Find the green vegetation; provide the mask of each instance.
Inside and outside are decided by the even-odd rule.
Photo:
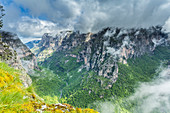
[[[44,96],[45,101],[47,101],[47,103],[44,103],[41,98],[38,97],[34,92],[34,88],[31,86],[27,88],[25,88],[19,78],[20,74],[21,76],[21,71],[19,70],[15,70],[15,69],[10,67],[6,64],[2,62],[0,62],[0,112],[5,113],[36,113],[37,111],[37,109],[41,109],[44,104],[46,107],[48,107],[43,110],[46,113],[52,113],[50,112],[57,113],[63,113],[63,110],[67,112],[64,113],[98,113],[98,112],[92,109],[84,109],[78,108],[74,109],[73,106],[68,105],[70,104],[55,105],[52,103],[58,103],[58,99],[56,96],[52,98],[49,96]],[[57,105],[57,109],[56,107]]]
[[[61,88],[61,86],[62,88],[64,84],[63,84],[62,80],[59,79],[58,76],[48,69],[44,69],[46,68],[43,69],[40,71],[35,70],[34,74],[31,77],[33,81],[33,86],[35,87],[35,91],[36,91],[38,95],[43,96],[49,96],[47,95],[54,96],[59,96],[60,94],[60,92],[59,92]]]
[[[167,60],[170,59],[169,54],[170,54],[169,47],[160,47],[155,50],[154,55],[149,55],[147,54],[142,56],[138,58],[129,59],[128,61],[128,65],[125,65],[120,63],[118,64],[119,68],[119,76],[117,82],[112,85],[114,86],[110,89],[103,89],[99,84],[97,81],[97,77],[95,73],[92,76],[92,78],[89,78],[88,82],[86,81],[83,82],[82,89],[74,93],[73,94],[73,95],[68,97],[67,100],[68,103],[71,103],[76,106],[85,106],[89,105],[89,107],[93,107],[90,104],[97,100],[103,100],[111,97],[115,97],[122,98],[130,96],[133,92],[134,94],[134,89],[137,87],[139,82],[147,82],[154,78],[156,73],[156,71],[155,71],[159,66],[162,60],[163,59]],[[82,104],[78,103],[78,99],[83,101],[84,104],[80,105]],[[92,92],[89,96],[89,92],[90,89]],[[82,100],[83,95],[83,98],[89,98],[86,100],[87,99]],[[83,90],[83,87],[87,88],[85,89],[87,90]],[[103,98],[99,98],[99,96],[103,96]],[[104,81],[107,82],[107,81],[108,80]]]
[[[31,100],[33,99],[29,98],[33,95],[33,91],[32,87],[26,88],[25,89],[21,82],[19,78],[19,77],[21,73],[19,70],[16,70],[8,66],[7,64],[0,62],[0,111],[3,112],[14,112],[29,111],[27,112],[34,110],[33,106],[31,106]],[[23,99],[24,97],[25,95],[25,99]],[[38,101],[37,99],[36,101]]]
[[[109,79],[102,77],[99,76],[94,72],[92,70],[87,72],[85,69],[79,70],[81,67],[82,63],[76,62],[76,58],[66,55],[70,52],[66,53],[61,52],[55,53],[49,58],[43,62],[41,62],[42,68],[48,68],[48,69],[53,71],[54,73],[55,78],[52,79],[55,81],[59,80],[61,84],[55,83],[55,85],[50,88],[50,80],[48,79],[44,79],[44,81],[40,81],[34,84],[36,87],[39,83],[41,84],[45,83],[44,85],[40,85],[36,89],[37,93],[38,93],[43,96],[54,96],[55,93],[59,98],[59,92],[61,97],[59,100],[60,102],[64,102],[68,103],[77,107],[81,107],[85,108],[88,107],[92,108],[96,108],[96,105],[92,103],[98,100],[103,101],[107,99],[109,100],[112,97],[117,98],[117,101],[121,101],[122,98],[125,98],[129,96],[134,93],[135,88],[137,87],[139,82],[148,82],[152,80],[156,75],[156,70],[159,66],[161,62],[167,62],[168,59],[170,59],[169,55],[170,51],[169,52],[170,47],[157,47],[153,54],[146,54],[140,57],[136,58],[128,59],[128,63],[127,65],[119,63],[118,62],[119,70],[119,75],[117,82],[113,84],[112,88],[106,88],[107,84],[109,81]],[[41,93],[40,89],[44,87],[46,85],[48,85],[50,90],[53,90],[51,94],[50,93],[46,94]],[[41,78],[42,77],[38,77],[38,78],[32,80],[37,80]],[[103,83],[102,86],[100,81],[104,82]],[[48,88],[44,88],[47,90],[46,92],[48,92]],[[60,90],[61,92],[62,90],[62,96],[61,94]],[[54,87],[58,87],[55,89]]]
[[[20,81],[20,77],[23,74],[21,70],[17,70],[11,67],[10,67],[5,63],[1,62],[2,61],[7,61],[11,59],[14,54],[15,58],[15,62],[17,60],[16,57],[16,52],[12,53],[13,51],[9,49],[9,45],[4,45],[2,41],[1,40],[1,35],[0,38],[0,46],[4,47],[5,48],[3,54],[1,51],[0,57],[0,108],[0,112],[3,113],[37,113],[38,111],[46,113],[52,113],[50,112],[57,113],[98,113],[98,112],[92,109],[87,108],[87,109],[76,108],[76,109],[71,106],[68,104],[57,104],[58,102],[58,97],[56,96],[60,95],[59,90],[66,85],[67,82],[71,82],[67,75],[66,77],[65,74],[62,79],[58,78],[58,76],[48,69],[44,69],[40,71],[36,70],[35,71],[34,76],[32,76],[33,82],[33,86],[28,87],[28,88],[24,87],[21,80]],[[4,10],[2,5],[0,3],[0,29],[2,28],[3,24],[2,18],[4,15]],[[72,64],[75,59],[76,58],[72,59],[68,59],[71,61],[68,61],[66,69],[68,69],[70,64]],[[44,98],[44,100],[37,96],[34,91],[34,86],[33,88],[34,85],[37,93]],[[24,58],[24,60],[28,60],[33,55],[31,55],[26,58]],[[79,67],[80,64],[75,65]],[[72,70],[74,70],[75,67],[74,66]],[[41,75],[41,78],[37,76]],[[45,106],[45,108],[42,107]],[[45,101],[46,103],[43,102]]]
[[[33,86],[34,86],[37,93],[39,95],[42,97],[45,96],[49,96],[53,97],[56,96],[60,97],[62,93],[65,93],[70,94],[67,92],[71,92],[76,89],[74,88],[76,87],[78,88],[82,79],[83,75],[85,74],[85,70],[82,70],[80,73],[79,70],[82,63],[77,63],[75,58],[69,56],[65,56],[65,54],[63,53],[55,53],[52,57],[48,58],[50,59],[49,61],[45,61],[43,64],[44,67],[41,67],[41,71],[35,71],[35,72],[31,77],[33,81]],[[41,75],[42,76],[37,76],[37,75]],[[66,99],[62,99],[60,100],[64,100]],[[47,68],[44,68],[45,67]],[[54,71],[51,71],[52,70]],[[72,76],[73,75],[75,76]]]
[[[53,72],[59,75],[60,75],[61,79],[67,80],[68,83],[70,81],[68,81],[69,79],[68,72],[71,72],[76,70],[79,71],[77,70],[81,65],[83,63],[78,63],[76,62],[77,58],[72,57],[68,55],[67,57],[66,54],[67,53],[62,52],[59,52],[55,53],[41,64],[43,65],[41,66],[49,68],[51,70],[53,70]]]

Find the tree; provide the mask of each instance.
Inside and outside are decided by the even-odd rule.
[[[3,19],[2,19],[5,14],[4,13],[5,10],[4,9],[2,5],[0,3],[0,30],[3,26]]]

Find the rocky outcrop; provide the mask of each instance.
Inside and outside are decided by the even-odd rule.
[[[44,59],[45,59],[52,55],[52,53],[58,49],[63,45],[64,41],[68,39],[72,33],[71,31],[67,31],[65,32],[60,32],[54,35],[55,34],[45,33],[42,37],[42,39],[37,46],[32,49],[31,49],[33,53],[35,53],[37,55],[38,61],[44,61]]]
[[[82,50],[79,54],[79,61],[84,61],[85,66],[87,70],[91,69],[95,70],[98,74],[100,76],[104,76],[105,78],[109,78],[111,81],[110,85],[111,84],[115,82],[118,76],[118,69],[117,62],[120,62],[124,64],[127,64],[127,59],[130,58],[135,57],[133,58],[138,57],[146,53],[152,53],[157,46],[162,45],[168,45],[169,41],[168,34],[164,33],[161,28],[161,27],[156,26],[158,27],[152,27],[148,29],[142,29],[144,28],[138,29],[129,29],[111,28],[107,28],[102,30],[102,31],[97,34],[92,35],[90,40],[83,45],[84,47],[83,52]]]
[[[23,44],[17,35],[10,32],[2,31],[0,31],[0,33],[2,37],[2,42],[6,44],[16,52],[17,54],[18,59],[20,59],[22,66],[28,73],[32,71],[31,70],[35,69],[37,67],[37,63],[35,55],[33,54],[27,46]]]
[[[32,82],[31,78],[27,75],[27,73],[31,73],[33,69],[37,68],[37,64],[35,55],[23,44],[16,34],[10,33],[11,32],[0,31],[1,36],[0,43],[0,60],[5,62],[16,69],[18,69],[22,70],[21,72],[20,79],[21,79],[24,86],[26,87],[30,86]]]
[[[0,60],[2,61],[6,61],[6,63],[13,67],[15,67],[17,69],[22,69],[21,63],[17,56],[16,50],[15,52],[8,44],[4,43],[1,41],[0,42]]]
[[[36,50],[36,54],[40,60],[38,60],[42,62],[53,53],[56,52],[65,52],[66,56],[76,57],[77,58],[77,62],[84,62],[83,68],[84,67],[87,71],[91,70],[93,70],[100,76],[102,76],[109,79],[111,83],[108,83],[108,87],[112,87],[112,84],[116,81],[118,77],[118,73],[119,69],[117,64],[120,62],[124,64],[127,64],[127,59],[134,57],[132,58],[138,57],[146,53],[152,54],[156,47],[160,45],[169,45],[170,43],[169,37],[167,33],[162,32],[162,27],[158,26],[154,27],[151,27],[147,29],[141,28],[134,29],[114,28],[106,28],[99,32],[94,34],[92,33],[83,34],[78,32],[73,32],[69,31],[57,33],[56,35],[46,34],[42,37],[42,39],[36,48],[32,48]],[[77,51],[73,53],[69,53],[68,51],[72,51],[71,50]],[[45,55],[44,53],[48,53],[48,56],[47,54]],[[99,82],[101,82],[102,83],[103,82],[99,80]]]
[[[21,73],[20,78],[24,86],[27,87],[31,85],[32,81],[31,79],[27,74],[25,70],[22,66],[21,61],[18,57],[16,51],[11,48],[8,44],[4,43],[1,41],[0,42],[0,61],[4,61],[5,62],[16,69],[22,70]]]

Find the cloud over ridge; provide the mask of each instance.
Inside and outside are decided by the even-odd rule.
[[[4,28],[12,30],[12,28],[6,23],[13,23],[17,21],[23,23],[23,19],[23,17],[20,17],[20,11],[17,7],[21,6],[26,10],[27,10],[29,15],[23,15],[32,18],[32,21],[37,18],[41,21],[45,21],[38,17],[44,16],[43,17],[47,18],[44,20],[49,22],[53,28],[53,26],[51,23],[57,24],[55,25],[59,27],[54,27],[54,30],[69,28],[76,30],[80,30],[82,32],[96,32],[100,30],[105,27],[109,27],[113,26],[120,27],[148,27],[154,25],[164,25],[166,20],[170,17],[170,0],[114,0],[14,0],[11,4],[5,7],[7,12],[6,19]],[[30,24],[35,23],[30,21],[24,21],[24,22]],[[42,26],[42,23],[40,22],[38,26]],[[31,35],[35,37],[36,32]],[[29,34],[26,30],[24,34]],[[20,23],[19,27],[23,27]],[[40,29],[44,29],[40,27]]]

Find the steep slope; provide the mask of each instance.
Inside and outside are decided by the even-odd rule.
[[[23,44],[17,35],[10,32],[2,31],[0,31],[0,33],[2,37],[1,39],[3,43],[5,43],[9,46],[15,51],[16,51],[18,58],[19,59],[21,60],[22,68],[23,66],[27,73],[31,72],[31,70],[36,69],[37,65],[37,63],[35,55],[31,52],[29,48],[25,47],[27,46]]]
[[[68,104],[63,103],[63,104],[59,103],[57,98],[53,99],[52,97],[53,101],[50,101],[48,96],[44,99],[47,100],[47,103],[44,103],[44,100],[37,95],[34,91],[34,89],[31,85],[31,80],[29,76],[26,71],[22,66],[26,66],[28,64],[28,68],[30,66],[36,66],[34,67],[31,68],[32,72],[35,67],[37,66],[32,62],[30,63],[24,64],[22,60],[24,60],[28,62],[31,61],[35,61],[33,55],[27,47],[21,42],[17,36],[11,33],[7,32],[1,32],[2,36],[3,36],[2,41],[0,39],[0,112],[5,113],[20,113],[41,112],[39,113],[45,112],[52,113],[50,112],[61,113],[98,113],[98,112],[92,109],[87,109],[75,108],[72,106]],[[17,49],[18,53],[15,51]],[[11,67],[7,66],[9,65],[13,67]],[[56,102],[52,104],[51,102]],[[40,70],[36,70],[34,71],[38,71]]]
[[[84,66],[87,70],[91,69],[95,70],[98,74],[99,75],[112,79],[113,84],[117,77],[118,68],[116,62],[121,62],[126,65],[126,60],[129,58],[136,57],[140,56],[146,53],[150,53],[154,50],[156,46],[163,44],[169,44],[168,34],[162,32],[161,29],[163,28],[156,26],[158,27],[152,27],[148,29],[129,29],[109,28],[103,29],[103,30],[96,34],[89,33],[87,34],[81,34],[78,32],[72,32],[68,31],[59,33],[54,37],[48,34],[45,34],[37,47],[39,47],[39,48],[36,52],[36,47],[33,49],[41,62],[43,60],[49,56],[55,51],[60,52],[60,51],[64,51],[65,52],[67,56],[69,56],[77,58],[77,62],[84,62]],[[70,53],[67,51],[71,51]],[[114,71],[113,69],[114,66]]]
[[[157,26],[155,27],[151,27],[147,29],[140,28],[136,29],[110,28],[104,29],[98,33],[94,34],[90,33],[84,34],[77,32],[73,32],[69,31],[57,33],[56,35],[46,34],[43,37],[38,46],[32,49],[38,57],[39,63],[43,68],[47,68],[51,70],[56,74],[56,78],[47,79],[45,83],[47,84],[42,83],[36,84],[39,87],[43,87],[48,84],[51,80],[57,80],[58,78],[63,82],[62,87],[57,84],[46,90],[48,95],[52,95],[52,92],[58,92],[60,90],[61,94],[55,93],[61,97],[61,101],[66,101],[76,106],[86,107],[87,105],[91,105],[94,101],[107,99],[111,97],[118,97],[120,98],[128,96],[133,93],[136,86],[138,82],[147,81],[151,80],[155,76],[157,67],[160,65],[161,61],[169,61],[169,49],[170,39],[168,36],[168,34],[163,32],[161,27]],[[39,80],[41,77],[37,78],[34,78],[33,81]],[[136,64],[136,68],[134,67]],[[57,89],[54,88],[58,87]],[[54,91],[51,90],[55,89]]]
[[[16,69],[18,69],[22,70],[20,76],[19,76],[22,81],[23,85],[26,87],[30,86],[32,82],[31,78],[27,75],[27,73],[23,67],[22,62],[21,64],[21,60],[18,56],[16,51],[10,46],[6,43],[5,43],[0,40],[0,61],[6,62],[8,64]]]
[[[8,66],[7,64],[0,62],[0,103],[0,112],[5,113],[16,113],[20,112],[24,113],[37,112],[52,112],[61,113],[65,112],[70,113],[76,112],[77,113],[89,113],[87,112],[94,113],[98,113],[97,111],[90,109],[84,109],[84,110],[80,108],[74,108],[68,104],[59,104],[61,103],[55,104],[48,104],[44,103],[42,99],[37,96],[34,92],[33,88],[31,87],[25,88],[21,83],[19,76],[21,73],[21,71],[17,70],[14,69]]]
[[[10,65],[19,69],[21,67],[18,57],[17,59],[17,55],[16,51],[15,51],[10,47],[6,44],[1,41],[0,42],[0,59],[1,61],[4,60],[2,61],[7,60],[7,63]]]
[[[22,85],[20,80],[19,77],[22,73],[20,72],[22,71],[16,70],[8,66],[7,65],[7,64],[0,62],[0,90],[1,88],[0,95],[0,112],[12,112],[27,111],[29,112],[33,110],[34,109],[32,105],[31,107],[31,100],[32,92],[28,92],[32,90],[30,90],[26,88]]]
[[[68,38],[69,38],[72,33],[71,31],[66,31],[64,32],[59,32],[59,33],[55,35],[53,34],[45,33],[42,37],[42,39],[37,46],[32,49],[32,52],[36,54],[38,57],[37,56],[38,60],[39,61],[44,61],[44,59],[50,57],[48,56],[52,56],[50,55],[61,46],[62,46],[62,43]]]

